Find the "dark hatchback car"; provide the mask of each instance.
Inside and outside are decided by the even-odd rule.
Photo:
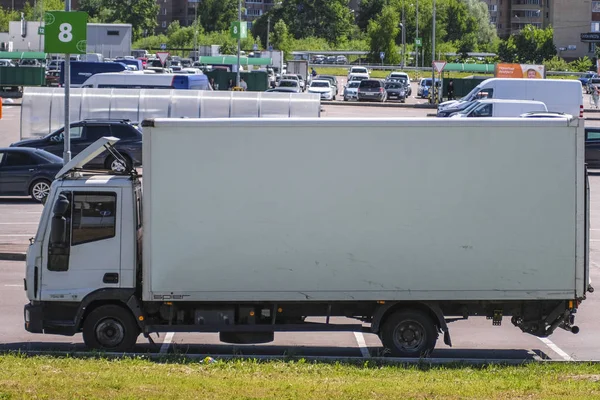
[[[114,147],[119,151],[130,165],[140,166],[142,162],[142,131],[127,120],[108,120],[104,119],[94,120],[89,119],[71,124],[70,134],[71,138],[71,152],[72,158],[102,136],[112,136],[120,139]],[[40,139],[23,140],[12,144],[11,147],[31,147],[45,150],[55,155],[62,157],[64,149],[64,129],[62,128]],[[108,152],[104,152],[87,164],[91,168],[108,169],[115,172],[123,172],[126,168],[120,161],[116,159]]]
[[[595,169],[600,168],[600,128],[585,128],[585,133],[586,137],[585,142],[585,161],[589,168],[593,168]]]
[[[385,102],[387,98],[387,93],[385,89],[385,85],[383,80],[373,79],[365,79],[367,80],[362,80],[358,88],[358,101],[376,101]]]
[[[400,82],[385,82],[385,88],[387,95],[387,100],[392,100],[392,99],[401,101],[403,104],[406,100],[406,88],[404,84]]]
[[[63,165],[63,160],[59,157],[40,149],[26,148],[0,148],[0,196],[30,196],[35,200],[40,202],[48,195],[52,181]]]

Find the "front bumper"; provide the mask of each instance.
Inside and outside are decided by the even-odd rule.
[[[25,330],[31,333],[43,333],[43,310],[41,305],[34,305],[30,303],[25,305],[24,310],[24,324]]]

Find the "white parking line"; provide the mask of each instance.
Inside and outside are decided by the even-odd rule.
[[[38,222],[0,222],[0,225],[38,225]]]
[[[552,350],[560,356],[566,361],[573,361],[575,360],[571,357],[549,339],[547,338],[537,338],[541,341]]]
[[[354,332],[354,335],[359,348],[363,358],[369,358],[371,357],[362,332]]]
[[[33,234],[0,234],[0,237],[31,237],[35,236],[35,233],[31,233]]]
[[[23,287],[23,284],[6,284],[3,286],[8,287]]]
[[[164,339],[160,349],[160,354],[165,354],[167,353],[173,338],[174,334],[173,332],[169,332],[167,333],[166,334],[165,339]]]

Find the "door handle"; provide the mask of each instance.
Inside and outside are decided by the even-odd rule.
[[[103,278],[103,283],[111,284],[115,284],[119,282],[119,274],[117,273],[106,273]]]
[[[35,171],[35,168],[31,168],[30,167],[29,172],[31,172]]]

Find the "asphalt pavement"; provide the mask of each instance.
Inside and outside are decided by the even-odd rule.
[[[492,322],[482,317],[451,323],[449,327],[454,347],[448,348],[440,338],[432,357],[443,359],[571,360],[600,360],[600,348],[598,344],[596,324],[600,326],[600,291],[589,295],[577,315],[576,323],[581,330],[578,336],[558,329],[550,338],[541,339],[523,333],[506,319],[500,327],[492,326]],[[221,355],[268,355],[358,357],[369,358],[383,355],[383,348],[377,336],[371,334],[337,332],[333,333],[277,333],[274,342],[262,345],[230,345],[219,342],[217,334],[181,334],[151,335],[157,344],[151,346],[145,338],[138,339],[137,352]],[[0,350],[45,351],[75,351],[84,350],[80,334],[70,337],[50,335],[28,334],[23,327],[23,306],[27,301],[23,287],[25,268],[24,261],[0,261]],[[0,254],[3,248],[10,248],[26,251],[29,237],[34,237],[42,206],[26,198],[0,198]],[[323,117],[355,117],[359,115],[371,117],[425,117],[432,110],[411,108],[362,107],[337,105],[324,107]],[[600,175],[591,175],[591,262],[590,271],[593,282],[600,282]],[[6,146],[19,139],[19,107],[6,106],[0,124],[0,147]],[[350,322],[345,319],[339,318],[333,322]],[[599,121],[590,121],[589,125],[599,124]]]

